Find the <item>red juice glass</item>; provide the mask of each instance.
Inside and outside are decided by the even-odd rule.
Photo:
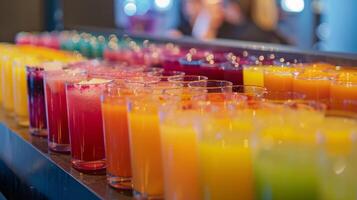
[[[76,169],[83,172],[90,173],[102,172],[106,168],[105,157],[105,152],[103,132],[103,123],[101,109],[101,104],[100,95],[104,92],[106,85],[113,81],[112,80],[95,78],[93,79],[87,80],[76,83],[72,83],[66,84],[66,93],[70,139],[71,149],[71,157],[72,166]]]
[[[223,63],[221,67],[222,67],[223,71],[223,79],[229,81],[230,81],[235,85],[243,85],[243,67],[239,63],[227,62],[225,63]]]
[[[43,77],[44,67],[34,67],[26,66],[27,78],[28,95],[29,117],[29,123],[30,121],[29,127],[30,133],[37,136],[47,136],[47,126],[46,113],[45,102],[44,85],[44,81]]]
[[[47,126],[48,130],[48,146],[50,150],[57,152],[70,152],[70,146],[68,125],[67,106],[65,88],[65,83],[77,82],[86,78],[87,75],[85,70],[73,69],[66,69],[68,70],[63,70],[45,71],[44,76],[45,95],[46,105]]]

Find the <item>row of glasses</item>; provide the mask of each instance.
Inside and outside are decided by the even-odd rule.
[[[164,170],[165,199],[296,199],[316,199],[322,196],[328,199],[355,198],[352,187],[356,184],[357,175],[347,168],[356,166],[350,157],[357,152],[352,148],[355,141],[356,127],[357,123],[356,119],[340,118],[325,116],[326,106],[318,102],[302,100],[294,101],[290,100],[278,102],[258,102],[245,108],[212,104],[190,110],[177,107],[173,109],[161,108],[161,140]]]
[[[2,106],[10,116],[14,117],[18,125],[26,127],[29,126],[30,110],[29,105],[34,102],[29,101],[27,79],[28,76],[26,68],[29,67],[39,67],[41,63],[57,59],[66,62],[82,59],[80,56],[66,52],[55,50],[39,47],[23,45],[24,46],[19,46],[7,44],[1,44],[0,50],[1,56],[0,56],[1,86],[1,102]],[[30,85],[36,80],[30,80]]]

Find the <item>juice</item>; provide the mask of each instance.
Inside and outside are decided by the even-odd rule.
[[[14,87],[13,92],[14,90],[14,106],[15,118],[18,124],[22,126],[28,126],[29,124],[28,98],[27,86],[26,77],[26,65],[32,65],[36,63],[36,61],[34,58],[26,57],[22,58],[18,57],[14,59],[13,75]]]
[[[152,104],[151,106],[144,102],[140,102],[139,105],[129,105],[129,113],[128,117],[129,125],[129,133],[131,153],[132,177],[134,192],[135,196],[146,198],[163,198],[163,181],[162,162],[161,149],[159,125],[159,119],[157,109]]]
[[[131,172],[131,164],[130,155],[129,138],[128,127],[127,110],[126,106],[125,95],[117,98],[108,96],[109,97],[104,96],[104,99],[102,103],[102,109],[104,130],[105,142],[106,153],[107,171],[107,177],[108,183],[112,186],[116,188],[125,189],[131,189],[132,185],[131,180],[132,173]]]
[[[357,164],[355,157],[357,151],[353,137],[354,132],[357,130],[357,121],[350,118],[336,117],[327,117],[323,124],[321,125],[323,136],[324,134],[325,140],[323,147],[324,151],[322,151],[321,158],[319,163],[320,169],[318,174],[321,188],[321,197],[328,200],[349,199],[356,199],[357,195],[355,191],[355,187],[357,183],[357,174],[356,170]]]
[[[265,199],[284,200],[289,199],[293,200],[310,199],[318,199],[318,190],[316,164],[314,160],[314,157],[311,152],[303,149],[299,150],[287,147],[281,147],[281,148],[272,150],[262,151],[256,157],[254,161],[255,186],[257,199]]]
[[[49,71],[45,72],[44,79],[45,90],[46,110],[47,123],[48,133],[48,145],[51,150],[59,152],[70,152],[70,146],[68,124],[67,105],[65,89],[65,83],[68,82],[68,83],[78,81],[85,78],[86,76],[85,74],[79,71],[71,70],[58,70],[54,71]]]
[[[323,101],[327,103],[329,101],[330,93],[330,87],[331,83],[330,78],[327,73],[310,69],[296,76],[293,81],[293,91],[299,93],[304,94],[306,99],[319,101]]]
[[[203,129],[200,134],[198,146],[200,183],[201,195],[204,199],[220,199],[231,200],[240,199],[245,200],[254,199],[254,184],[252,162],[252,150],[250,142],[251,134],[253,130],[251,118],[248,112],[238,118],[227,118],[221,111],[218,116],[206,121],[202,121]]]
[[[105,159],[105,154],[103,130],[100,96],[105,89],[105,85],[109,83],[110,81],[102,79],[91,79],[91,80],[73,84],[68,84],[66,88],[69,129],[71,146],[72,166],[80,171],[89,172],[95,172],[100,171],[106,168]]]
[[[292,107],[293,109],[274,110],[268,115],[261,115],[258,121],[264,122],[262,127],[259,132],[258,143],[254,151],[254,170],[256,194],[257,199],[318,199],[317,160],[316,138],[317,126],[323,118],[323,112],[316,112],[297,105]],[[302,108],[301,110],[296,108]]]
[[[254,199],[253,186],[252,157],[250,148],[243,145],[228,145],[216,144],[202,143],[199,145],[200,165],[201,184],[202,194],[205,199],[220,200],[218,199],[233,200],[240,199],[245,200]]]
[[[30,130],[31,134],[41,136],[47,136],[47,125],[46,112],[45,103],[44,86],[43,73],[44,69],[41,67],[31,67],[27,66],[26,71],[27,69],[27,84],[28,100],[29,114],[30,126]]]
[[[268,67],[265,69],[264,80],[264,86],[268,91],[272,91],[275,92],[277,91],[282,92],[280,91],[287,92],[291,92],[293,88],[293,76],[292,69],[287,67],[276,67],[272,66],[274,67]]]
[[[357,73],[344,73],[344,74],[331,84],[330,91],[331,108],[335,110],[339,110],[357,112]]]
[[[200,197],[198,170],[197,151],[197,143],[196,134],[191,124],[194,119],[191,117],[187,117],[195,114],[191,112],[186,112],[191,114],[183,115],[175,115],[178,121],[173,121],[172,119],[168,119],[161,123],[160,127],[161,133],[162,156],[163,162],[165,199],[194,200],[202,199]]]
[[[7,55],[2,57],[2,71],[1,75],[2,75],[1,79],[2,83],[2,98],[3,96],[2,103],[4,108],[8,113],[12,113],[14,110],[14,104],[13,85],[12,73],[13,69],[13,62],[12,64],[13,55]]]
[[[262,86],[264,86],[264,66],[244,66],[243,69],[243,81],[244,85]]]

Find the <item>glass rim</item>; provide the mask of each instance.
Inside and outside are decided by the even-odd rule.
[[[195,81],[203,81],[208,80],[208,77],[200,75],[185,75],[183,76],[173,76],[168,78],[168,81],[174,82],[187,83]],[[185,81],[186,80],[181,80],[179,79],[184,79],[187,78],[197,78],[200,80],[191,80]]]
[[[111,79],[99,78],[87,78],[85,79],[86,83],[82,83],[83,80],[82,80],[75,82],[66,82],[66,86],[82,86],[99,85],[106,85],[111,83],[115,81]],[[105,82],[98,82],[100,83],[93,82],[89,82],[94,79],[105,80]]]
[[[207,80],[205,81],[195,81],[188,83],[188,87],[191,88],[196,89],[194,88],[198,88],[215,89],[224,88],[228,88],[233,86],[233,83],[229,81],[223,80]],[[208,86],[198,86],[200,85],[195,86],[195,84],[200,84],[203,83],[224,83],[227,85],[214,86],[210,87],[212,86],[206,87]]]

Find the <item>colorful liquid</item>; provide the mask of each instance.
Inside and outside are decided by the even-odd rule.
[[[35,67],[27,67],[27,83],[29,114],[30,126],[30,130],[31,134],[41,136],[47,136],[47,130],[46,132],[47,125],[44,90],[43,68]]]
[[[71,148],[72,162],[73,167],[81,171],[88,172],[94,172],[103,170],[106,166],[105,161],[105,154],[103,130],[101,107],[100,96],[106,86],[102,84],[97,85],[95,84],[75,84],[73,85],[66,85],[66,91],[67,99],[69,128]]]
[[[264,67],[262,66],[248,66],[243,68],[243,81],[244,85],[262,86],[264,86]]]
[[[155,108],[148,108],[147,105],[140,108],[141,107],[132,106],[128,116],[129,120],[129,133],[130,137],[131,159],[132,171],[133,179],[132,177],[134,191],[136,195],[146,198],[163,198],[163,179],[162,162],[161,149],[159,125],[159,117]]]
[[[14,95],[14,108],[15,118],[18,124],[22,126],[28,126],[29,124],[29,120],[28,101],[27,83],[26,80],[26,70],[25,63],[31,64],[29,62],[25,62],[25,61],[29,61],[29,59],[24,59],[18,58],[14,60],[13,74],[13,83],[14,89],[13,87]]]
[[[70,83],[87,77],[83,74],[77,74],[77,76],[68,72],[61,70],[57,71],[50,71],[45,73],[45,81],[44,79],[45,89],[46,110],[48,133],[48,145],[51,150],[59,152],[70,152],[70,147],[69,134],[68,121],[67,104],[65,86],[66,82]]]
[[[127,111],[125,100],[125,97],[113,98],[107,97],[102,104],[103,122],[104,126],[105,144],[106,151],[107,173],[107,177],[108,183],[112,186],[116,188],[125,189],[132,189],[131,176],[132,176],[131,169],[128,126]]]
[[[164,177],[165,199],[195,200],[200,199],[200,194],[198,178],[198,171],[197,148],[196,134],[192,127],[185,126],[181,124],[171,120],[160,125],[163,162]],[[180,120],[186,120],[191,121],[187,119],[177,119]]]

